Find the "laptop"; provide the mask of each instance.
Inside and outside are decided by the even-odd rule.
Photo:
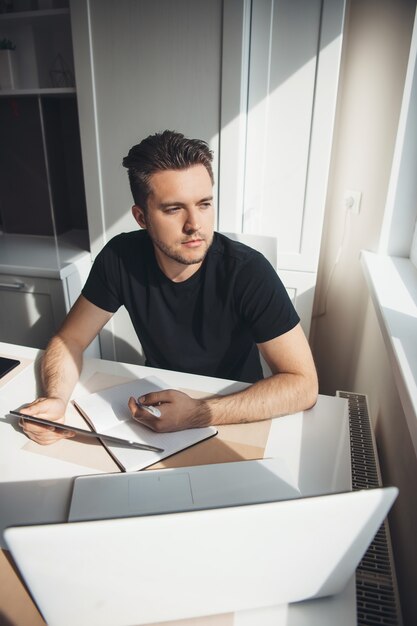
[[[178,512],[290,499],[301,495],[284,461],[278,458],[255,461],[255,460],[139,472],[83,476],[75,479],[73,489],[68,521],[79,521]]]
[[[114,626],[147,624],[265,607],[335,594],[345,587],[399,492],[395,487],[390,487],[277,501],[163,514],[68,523],[16,527],[5,530],[6,542],[19,569],[47,623],[56,626]]]

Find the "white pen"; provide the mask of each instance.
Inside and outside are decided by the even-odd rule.
[[[148,412],[155,417],[161,417],[161,413],[159,409],[151,405],[147,406],[140,402],[139,399],[136,399],[136,403],[139,408],[143,409]]]

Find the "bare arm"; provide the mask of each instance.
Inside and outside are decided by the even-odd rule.
[[[82,296],[80,296],[69,313],[58,333],[52,338],[48,345],[42,360],[41,368],[42,382],[44,396],[40,398],[21,410],[21,412],[51,420],[57,420],[63,422],[66,408],[72,392],[81,372],[83,360],[83,352],[110,318],[112,314],[94,305]],[[28,423],[22,423],[23,430],[30,437],[39,443],[48,444],[68,435]]]
[[[259,349],[272,371],[272,376],[256,383],[241,392],[209,401],[213,422],[217,424],[256,421],[294,413],[312,407],[317,400],[318,386],[317,376],[311,352],[301,326],[297,325],[294,329],[268,342],[258,345]]]
[[[317,376],[309,345],[299,324],[295,328],[281,336],[258,346],[273,373],[271,377],[260,381],[239,392],[225,396],[219,396],[202,400],[194,400],[185,394],[172,390],[147,394],[142,400],[147,404],[160,404],[162,418],[155,418],[137,407],[133,399],[129,399],[129,407],[135,418],[157,431],[178,430],[183,428],[257,421],[292,413],[309,408],[315,404],[318,391]]]

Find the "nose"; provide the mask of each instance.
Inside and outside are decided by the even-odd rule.
[[[198,210],[194,209],[188,209],[186,216],[186,220],[184,224],[184,232],[187,234],[191,234],[197,232],[201,227],[199,218],[199,214]]]

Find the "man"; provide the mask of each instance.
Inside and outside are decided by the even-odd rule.
[[[312,356],[297,315],[280,280],[271,266],[261,254],[214,232],[212,153],[204,141],[186,139],[182,134],[166,131],[150,136],[131,149],[122,164],[127,168],[134,201],[132,213],[141,230],[118,235],[108,243],[97,257],[83,291],[58,332],[49,343],[42,362],[42,378],[45,395],[23,409],[25,413],[63,422],[66,407],[81,370],[83,352],[120,306],[126,306],[144,350],[147,365],[244,381],[252,384],[239,393],[196,400],[181,392],[172,390],[150,393],[140,399],[144,405],[159,405],[160,418],[139,407],[134,398],[126,399],[134,419],[159,432],[210,425],[254,421],[291,413],[311,407],[317,399],[317,378]],[[68,434],[23,422],[24,433],[39,443],[48,444]],[[271,377],[263,379],[259,356],[260,351],[273,372]]]

